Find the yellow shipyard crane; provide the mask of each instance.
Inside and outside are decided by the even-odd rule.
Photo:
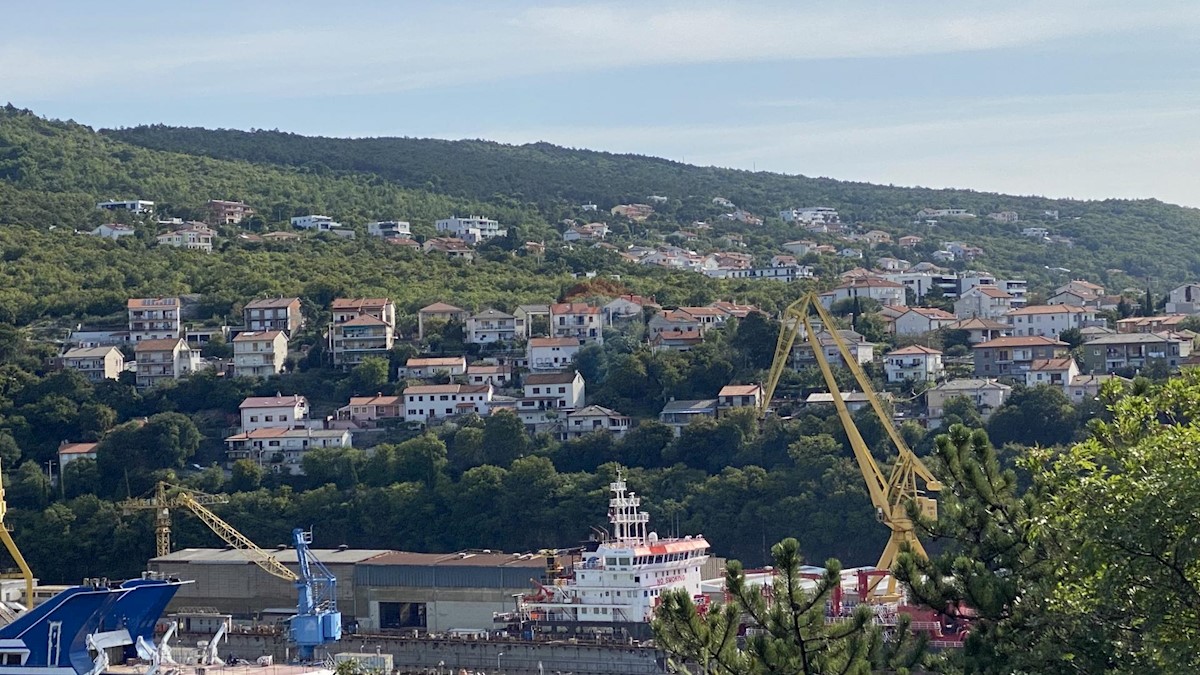
[[[25,588],[25,604],[28,609],[32,609],[34,600],[33,589],[33,573],[13,539],[6,523],[7,506],[2,474],[0,477],[0,537],[6,549],[20,570],[20,577],[24,580]]]
[[[916,503],[923,516],[934,518],[938,515],[936,501],[925,493],[939,491],[942,485],[908,446],[896,428],[857,360],[836,330],[836,325],[815,293],[808,293],[785,310],[773,360],[765,385],[760,412],[765,413],[788,361],[797,337],[802,334],[810,345],[852,449],[878,517],[890,530],[888,542],[876,566],[880,570],[891,570],[904,543],[923,558],[927,555],[915,533],[914,524],[908,513],[908,503]],[[858,430],[843,398],[817,333],[813,328],[811,318],[814,311],[899,453],[887,476],[880,468]],[[877,579],[872,586],[872,600],[891,601],[899,597],[894,577],[889,573],[885,594],[874,594]]]

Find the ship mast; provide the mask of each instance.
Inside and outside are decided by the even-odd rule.
[[[640,506],[640,499],[635,493],[626,491],[626,485],[622,472],[618,472],[617,478],[615,482],[610,483],[610,489],[614,495],[610,500],[609,518],[614,530],[614,536],[618,543],[629,545],[645,545],[647,536],[647,529],[649,514],[638,510]]]

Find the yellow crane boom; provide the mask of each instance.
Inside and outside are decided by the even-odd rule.
[[[816,361],[832,397],[835,408],[852,447],[853,454],[863,476],[878,517],[890,530],[889,540],[877,564],[878,569],[891,570],[903,543],[922,556],[927,555],[916,537],[912,520],[908,514],[908,503],[915,502],[925,516],[936,518],[936,501],[924,494],[941,490],[941,484],[908,446],[896,428],[859,363],[837,331],[835,324],[815,293],[810,293],[785,309],[773,361],[765,385],[761,412],[765,412],[788,362],[796,339],[801,331],[813,350]],[[890,473],[886,476],[875,460],[856,426],[843,398],[818,335],[814,330],[810,318],[811,312],[815,312],[897,450],[898,455]],[[888,575],[887,593],[879,599],[893,599],[897,596],[894,578]],[[924,491],[918,484],[918,479],[924,483]]]
[[[124,500],[120,505],[126,514],[141,510],[154,510],[156,519],[156,552],[159,557],[169,554],[171,547],[171,509],[183,508],[193,513],[227,544],[243,552],[251,561],[270,574],[290,582],[298,581],[297,575],[210,510],[207,505],[228,503],[229,499],[224,495],[211,495],[161,481],[155,487],[153,495],[145,498]]]
[[[17,565],[25,585],[25,604],[27,608],[32,609],[34,600],[33,591],[33,573],[13,539],[6,523],[7,506],[3,481],[2,471],[0,471],[0,537],[6,549]]]

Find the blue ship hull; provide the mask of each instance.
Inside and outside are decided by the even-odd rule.
[[[123,647],[125,657],[136,656],[135,645],[139,636],[148,643],[153,643],[155,625],[182,582],[176,580],[136,579],[117,585],[84,585],[67,589],[0,629],[0,675],[84,675],[93,669],[94,657],[89,652],[88,637],[92,638],[94,644],[104,648]]]

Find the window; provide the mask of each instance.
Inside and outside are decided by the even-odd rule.
[[[265,422],[269,422],[273,421],[273,416],[271,415],[267,415],[263,418]]]

